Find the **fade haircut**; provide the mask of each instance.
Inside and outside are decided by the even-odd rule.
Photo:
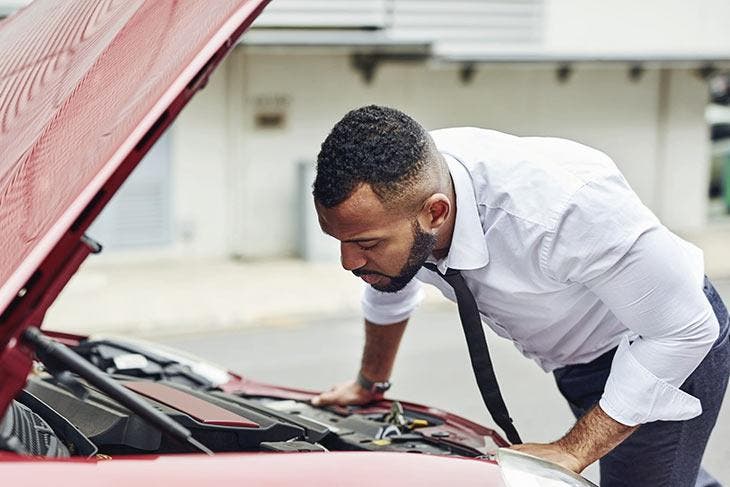
[[[348,198],[359,185],[368,183],[386,207],[400,206],[415,196],[413,189],[428,177],[424,169],[431,159],[433,142],[425,129],[409,116],[398,110],[384,106],[370,105],[349,111],[334,127],[322,144],[317,160],[317,172],[313,187],[313,195],[317,202],[327,208],[336,206]]]

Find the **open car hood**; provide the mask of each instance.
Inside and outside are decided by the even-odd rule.
[[[0,329],[0,415],[25,382],[33,357],[18,338],[28,326],[40,326],[48,307],[95,246],[83,234],[137,164],[199,88],[203,87],[212,71],[269,0],[190,0],[183,2],[168,0],[68,0],[64,1],[39,0],[0,23],[0,141]]]

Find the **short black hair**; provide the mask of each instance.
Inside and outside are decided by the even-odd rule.
[[[367,182],[385,205],[408,195],[407,189],[416,181],[428,158],[430,136],[420,124],[401,111],[384,106],[370,105],[349,111],[334,127],[322,144],[317,160],[317,172],[313,187],[313,194],[317,202],[328,208],[332,208],[348,198],[360,184]]]

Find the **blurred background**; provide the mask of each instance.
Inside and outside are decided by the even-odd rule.
[[[197,353],[259,380],[320,390],[356,374],[363,339],[359,314],[360,281],[338,267],[338,244],[320,234],[310,197],[314,163],[322,140],[347,110],[371,103],[391,105],[410,114],[429,129],[451,126],[479,126],[517,134],[567,137],[595,147],[611,155],[641,198],[667,226],[705,250],[707,271],[728,302],[730,289],[730,4],[727,0],[351,0],[274,0],[164,137],[153,148],[88,233],[102,243],[106,251],[88,260],[46,317],[46,328],[67,331],[147,336]],[[410,326],[394,376],[392,396],[435,405],[491,425],[475,387],[454,306],[431,292]],[[551,380],[507,343],[489,335],[507,401],[525,438],[549,442],[569,428],[573,420]],[[706,465],[722,479],[730,483],[730,406],[726,405],[708,449]],[[0,1],[0,14],[8,14],[28,1]]]

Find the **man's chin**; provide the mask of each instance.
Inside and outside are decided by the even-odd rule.
[[[405,287],[409,283],[412,278],[407,280],[395,278],[385,277],[378,282],[371,284],[371,287],[378,291],[388,293],[394,293],[399,291]]]

